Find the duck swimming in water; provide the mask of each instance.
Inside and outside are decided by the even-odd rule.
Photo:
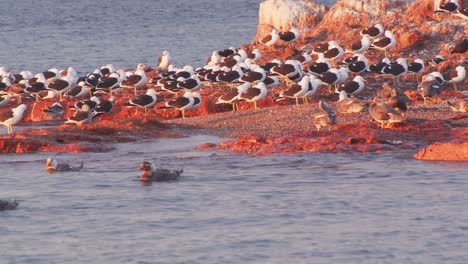
[[[80,171],[83,167],[83,161],[79,166],[75,166],[67,164],[59,164],[57,160],[56,159],[48,158],[46,162],[46,170],[50,173],[56,171],[64,172],[71,171]]]
[[[11,201],[1,200],[0,201],[0,211],[8,210],[12,210],[16,209],[19,204],[16,200]]]
[[[150,162],[145,161],[140,164],[140,165],[139,169],[143,171],[143,174],[138,178],[142,181],[148,182],[149,181],[171,181],[178,180],[179,176],[183,173],[183,169],[179,170],[170,170],[161,168],[157,168],[154,164]]]

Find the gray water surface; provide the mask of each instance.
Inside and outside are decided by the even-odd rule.
[[[18,199],[20,203],[18,210],[1,212],[0,240],[3,263],[246,263],[467,263],[468,211],[463,210],[468,202],[466,192],[468,185],[466,174],[468,167],[465,163],[425,162],[408,159],[409,154],[382,153],[366,154],[299,154],[282,156],[254,157],[219,151],[197,151],[192,147],[205,142],[217,142],[222,140],[204,135],[181,139],[161,139],[133,144],[121,144],[114,152],[98,154],[61,154],[3,155],[0,165],[3,169],[0,185],[0,196]],[[146,186],[137,181],[139,162],[149,160],[167,168],[185,168],[181,181],[170,183],[156,183]],[[45,159],[50,156],[75,165],[85,160],[85,169],[81,172],[47,174],[44,169]]]

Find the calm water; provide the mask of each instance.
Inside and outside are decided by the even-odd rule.
[[[252,40],[255,35],[258,21],[258,9],[260,0],[172,0],[120,0],[106,1],[82,0],[78,1],[68,0],[46,0],[42,1],[24,0],[1,0],[1,6],[0,27],[2,31],[0,59],[0,64],[8,67],[15,71],[30,70],[34,72],[46,70],[52,67],[63,68],[74,66],[79,72],[88,72],[98,67],[111,63],[120,68],[133,68],[140,62],[151,66],[155,65],[161,52],[165,50],[170,51],[175,65],[180,66],[187,64],[201,66],[214,50],[224,49],[232,46],[237,47]]]
[[[100,154],[61,154],[54,157],[76,164],[85,159],[85,170],[79,173],[67,173],[47,175],[43,167],[48,154],[2,156],[0,165],[3,169],[0,185],[1,196],[15,198],[21,201],[19,209],[1,213],[0,239],[2,251],[1,263],[215,263],[467,263],[468,227],[467,196],[468,180],[466,176],[468,165],[460,163],[428,163],[408,159],[409,153],[396,155],[391,153],[346,155],[326,154],[305,154],[263,157],[251,157],[222,152],[196,151],[191,147],[204,142],[218,142],[217,138],[196,136],[183,139],[166,139],[119,145],[115,152]],[[149,159],[169,168],[184,168],[183,178],[177,183],[160,183],[144,186],[136,180],[138,162]]]
[[[208,142],[218,143],[221,139],[201,135],[183,139],[158,139],[132,144],[120,144],[114,152],[99,154],[65,154],[41,153],[30,155],[0,155],[0,199],[19,199],[19,210],[0,212],[0,263],[468,263],[468,213],[465,209],[468,202],[468,165],[464,163],[419,162],[409,158],[413,153],[388,153],[347,155],[325,154],[302,154],[282,156],[252,157],[223,152],[195,151],[193,146]],[[193,0],[179,1],[61,1],[3,0],[0,21],[2,30],[0,63],[17,71],[27,69],[35,72],[53,67],[63,68],[72,65],[82,72],[89,71],[104,64],[113,63],[118,67],[133,67],[140,62],[153,65],[162,50],[170,50],[177,65],[200,64],[214,50],[242,44],[251,40],[255,33],[259,0],[223,1]],[[180,182],[144,186],[136,180],[138,163],[147,159],[168,168],[185,168]],[[74,164],[85,161],[85,168],[82,172],[47,175],[44,169],[45,159],[50,156]]]

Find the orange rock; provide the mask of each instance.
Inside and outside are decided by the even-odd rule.
[[[216,147],[216,144],[210,143],[206,143],[195,147],[195,149],[207,149]]]
[[[420,160],[445,161],[468,161],[468,141],[464,140],[455,140],[450,142],[437,142],[430,145],[421,150],[416,154],[413,157]]]
[[[421,35],[418,31],[405,31],[400,35],[399,42],[399,46],[400,50],[402,49],[409,48],[413,49],[416,48],[421,49],[424,45],[424,41]]]

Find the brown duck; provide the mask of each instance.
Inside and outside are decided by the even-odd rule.
[[[180,176],[183,172],[183,169],[179,170],[171,170],[160,168],[156,168],[156,166],[150,162],[145,161],[140,164],[140,165],[139,169],[143,171],[143,174],[138,178],[142,181],[173,181],[178,180]]]
[[[388,126],[393,123],[401,122],[403,121],[403,117],[396,111],[391,107],[385,103],[383,99],[380,97],[375,97],[373,101],[370,105],[369,108],[369,112],[373,119],[381,124],[381,128],[384,129],[386,124]]]

